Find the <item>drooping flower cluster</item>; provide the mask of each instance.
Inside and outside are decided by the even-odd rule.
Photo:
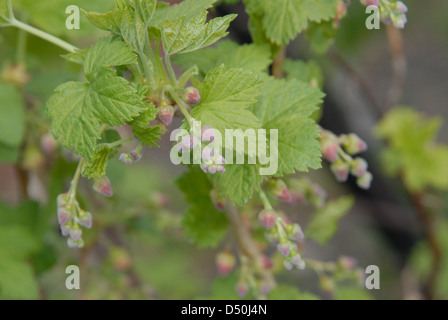
[[[381,19],[383,23],[388,24],[392,23],[396,28],[403,29],[407,21],[406,13],[408,10],[407,6],[401,1],[393,0],[361,0],[361,4],[368,6],[374,5],[379,7]]]
[[[71,199],[69,193],[65,193],[57,196],[58,217],[58,221],[60,225],[61,232],[63,236],[69,236],[67,243],[70,248],[81,248],[84,246],[84,242],[82,238],[82,231],[81,226],[88,228],[91,228],[92,224],[92,214],[81,209],[76,199]]]
[[[357,178],[357,185],[363,189],[369,189],[371,185],[372,175],[368,170],[368,164],[363,158],[357,157],[353,159],[352,156],[367,150],[367,144],[355,134],[342,135],[338,136],[326,130],[321,129],[321,135],[320,139],[322,156],[331,163],[331,170],[339,182],[346,182],[350,174],[351,174]]]
[[[285,181],[281,179],[271,179],[268,185],[270,194],[276,198],[277,200],[291,204],[300,204],[309,203],[318,208],[322,208],[325,204],[327,196],[326,191],[319,185],[305,178],[299,179],[289,179]]]

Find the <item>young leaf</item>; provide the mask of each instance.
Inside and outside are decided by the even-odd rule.
[[[198,169],[192,169],[179,178],[176,182],[182,192],[184,192],[186,201],[190,204],[190,207],[182,220],[182,224],[187,234],[195,244],[203,248],[208,247],[215,247],[223,237],[227,229],[228,223],[226,216],[221,212],[216,209],[210,198],[210,193],[212,186],[204,173]]]
[[[181,17],[185,17],[185,22],[187,23],[196,17],[198,13],[205,9],[211,8],[213,4],[217,0],[185,0],[177,4],[169,6],[165,6],[163,2],[157,2],[157,10],[152,21],[151,25],[158,27],[160,23],[164,20],[169,20],[171,21]]]
[[[321,244],[325,244],[334,234],[337,231],[339,219],[343,217],[354,205],[354,198],[350,196],[342,197],[336,200],[330,202],[322,209],[316,212],[305,233],[307,237],[315,240]]]
[[[178,53],[185,53],[194,51],[208,46],[216,42],[228,34],[227,30],[231,21],[232,21],[236,18],[235,14],[228,15],[223,17],[213,19],[206,23],[207,15],[207,10],[203,9],[200,14],[190,21],[186,21],[186,17],[183,16],[174,20],[165,20],[160,23],[163,46],[166,54],[171,55]]]
[[[309,84],[314,87],[322,88],[324,79],[321,68],[317,63],[313,60],[306,62],[298,60],[293,60],[287,59],[283,66],[283,70],[286,72],[289,79],[294,78],[298,80]]]
[[[312,88],[308,85],[296,80],[285,80],[269,79],[266,84],[264,91],[258,102],[253,108],[255,115],[259,118],[262,123],[262,127],[267,130],[278,130],[278,176],[286,174],[293,174],[295,170],[302,171],[308,171],[308,168],[317,169],[321,167],[321,161],[320,144],[318,140],[320,134],[317,125],[309,116],[315,111],[322,100],[323,95],[320,90]]]
[[[108,36],[97,41],[97,43],[89,50],[85,56],[84,67],[85,73],[88,79],[103,67],[118,66],[136,63],[136,57],[132,50],[126,43],[119,39]]]
[[[93,178],[98,178],[104,176],[106,173],[107,162],[109,158],[111,152],[113,152],[113,148],[110,148],[108,144],[98,144],[93,155],[91,158],[85,161],[82,167],[82,175],[90,179]]]
[[[192,116],[203,123],[209,125],[218,130],[233,129],[259,128],[260,124],[256,116],[246,108],[249,107],[257,101],[256,99],[263,85],[263,81],[259,78],[251,73],[240,69],[234,69],[226,70],[223,65],[209,72],[203,84],[201,92],[201,103],[192,110]]]
[[[89,12],[82,10],[83,13],[86,17],[92,24],[98,28],[103,30],[112,32],[113,34],[120,35],[120,28],[117,22],[119,12],[115,10],[103,14],[95,12]]]
[[[82,49],[84,50],[79,50],[73,53],[62,55],[62,57],[68,61],[72,62],[77,64],[84,65],[85,58],[87,54],[89,51],[89,49]]]
[[[154,15],[157,3],[157,1],[155,0],[133,0],[133,3],[135,11],[138,16],[143,23],[144,23],[145,27],[149,26],[150,23]]]
[[[271,63],[272,62],[270,49],[268,45],[247,44],[241,45],[229,40],[225,40],[217,43],[217,46],[212,48],[208,48],[201,51],[201,55],[194,53],[190,53],[179,55],[174,57],[173,61],[186,69],[194,65],[198,66],[201,76],[204,76],[213,69],[223,64],[224,64],[226,68],[240,68],[257,73],[265,72]]]
[[[161,127],[157,125],[155,126],[150,126],[150,122],[156,118],[158,110],[152,105],[150,105],[149,108],[133,121],[129,123],[132,127],[132,131],[135,137],[148,146],[153,146],[158,147],[157,143],[160,139],[162,132]]]
[[[89,159],[95,150],[96,142],[100,137],[100,123],[118,126],[137,116],[148,107],[145,104],[136,93],[135,89],[128,84],[126,80],[115,76],[115,71],[103,68],[96,74],[91,83],[69,82],[59,86],[48,102],[47,108],[48,114],[52,121],[51,126],[55,138],[62,138],[62,144],[69,149],[73,147],[77,154]]]
[[[130,9],[126,7],[127,8],[122,9],[121,12],[120,28],[123,39],[132,47],[142,52],[144,51],[147,31],[144,23],[138,16],[131,13]]]

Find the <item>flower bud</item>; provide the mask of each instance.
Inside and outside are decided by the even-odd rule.
[[[364,4],[366,6],[374,5],[375,6],[379,6],[379,0],[361,0],[362,4]]]
[[[208,172],[211,174],[215,174],[217,171],[218,167],[216,165],[212,165],[208,167]]]
[[[258,259],[258,263],[262,270],[267,270],[273,267],[273,261],[271,259],[264,255],[263,255]]]
[[[207,161],[211,160],[213,156],[214,152],[214,150],[209,147],[205,146],[207,147],[204,147],[201,154],[202,156],[202,160]]]
[[[366,190],[370,189],[371,184],[373,177],[371,173],[370,172],[366,172],[364,175],[357,178],[357,185],[361,188]]]
[[[113,195],[113,191],[110,180],[109,179],[107,176],[104,176],[93,180],[94,181],[93,190],[107,197],[112,197]]]
[[[271,292],[272,288],[266,281],[262,281],[259,286],[260,293],[263,295],[267,295]]]
[[[292,202],[292,197],[284,181],[279,179],[274,179],[269,182],[269,184],[270,192],[279,200],[286,202]]]
[[[69,222],[72,218],[72,212],[65,207],[59,207],[57,212],[58,216],[58,221],[60,225],[63,225]]]
[[[367,150],[367,145],[365,141],[360,138],[355,134],[351,133],[353,134],[345,135],[341,135],[340,138],[341,143],[344,148],[347,152],[348,154],[353,155]]]
[[[67,240],[67,244],[69,248],[80,248],[84,247],[84,242],[82,238],[81,238],[76,241],[75,242],[72,238],[68,238]]]
[[[82,231],[79,227],[79,226],[76,225],[72,228],[71,228],[69,232],[71,239],[76,242],[77,241],[80,239],[82,235]]]
[[[331,165],[331,170],[339,182],[343,182],[347,181],[349,174],[350,169],[348,164],[342,160],[340,159],[339,159]]]
[[[407,12],[408,10],[407,6],[401,1],[398,1],[395,6],[395,9],[397,13],[402,14]]]
[[[215,140],[214,129],[211,127],[207,125],[203,125],[201,129],[201,138],[203,142],[212,142]]]
[[[407,18],[405,14],[400,14],[396,16],[392,16],[392,21],[395,27],[399,29],[403,29],[404,28],[407,21]]]
[[[357,263],[355,259],[350,257],[344,257],[346,256],[342,257],[341,257],[338,262],[341,267],[346,270],[349,270],[354,269]]]
[[[330,139],[326,139],[321,141],[321,150],[323,157],[329,161],[329,162],[333,162],[337,160],[338,156],[338,152],[340,147],[338,141],[336,140]]]
[[[275,226],[269,230],[266,233],[265,231],[265,236],[266,238],[271,244],[276,245],[279,243],[280,239],[279,235],[277,231],[277,229]]]
[[[293,265],[298,267],[301,266],[303,260],[300,254],[296,254],[290,258],[290,261]]]
[[[65,207],[68,203],[69,199],[69,195],[68,193],[64,193],[57,196],[57,207]]]
[[[78,223],[83,226],[89,229],[92,227],[92,222],[93,218],[91,213],[83,210],[80,210],[80,211],[78,219]]]
[[[368,165],[366,161],[362,158],[355,158],[350,164],[351,170],[351,174],[357,177],[360,177],[365,175],[367,171]]]
[[[162,122],[164,124],[168,126],[171,124],[174,116],[175,111],[174,107],[170,105],[166,105],[162,102],[159,107],[158,117]]]
[[[121,153],[119,157],[119,161],[120,161],[126,164],[126,165],[130,165],[134,162],[130,154],[126,153]]]
[[[270,209],[265,209],[261,211],[258,216],[258,219],[261,225],[268,230],[272,228],[275,224],[277,219],[277,214],[274,210]]]
[[[193,87],[189,87],[185,89],[183,98],[186,103],[190,105],[195,105],[199,103],[201,99],[199,90]]]
[[[43,152],[48,155],[52,154],[56,149],[58,144],[57,142],[51,133],[47,133],[43,135],[40,140],[40,146]]]
[[[290,252],[291,252],[291,247],[289,242],[287,241],[282,241],[277,245],[277,249],[284,257],[288,257]]]
[[[63,224],[61,225],[60,226],[61,233],[64,237],[67,236],[68,236],[71,228],[72,227],[68,224]]]
[[[180,143],[178,144],[180,153],[183,153],[190,150],[194,148],[198,143],[197,139],[193,136],[192,135],[188,135],[183,137]]]
[[[249,286],[248,286],[247,282],[239,281],[236,286],[236,290],[239,297],[242,298],[243,298],[248,294],[249,290]]]
[[[217,172],[218,171],[220,173],[225,173],[226,171],[225,167],[221,166],[218,166]]]
[[[292,241],[298,242],[303,240],[304,238],[304,234],[299,224],[289,224],[286,229],[287,235]]]
[[[142,147],[140,144],[138,147],[129,153],[130,156],[133,161],[133,162],[137,162],[141,160],[142,156]]]
[[[294,265],[288,260],[284,260],[283,263],[285,268],[290,271],[291,270],[293,269]]]
[[[228,250],[225,250],[217,255],[216,258],[216,263],[218,271],[221,276],[225,276],[231,272],[234,267],[236,263],[236,259],[234,255]]]
[[[210,196],[212,201],[217,209],[221,211],[224,211],[225,209],[225,198],[221,196],[219,192],[215,189],[212,189],[210,192]]]

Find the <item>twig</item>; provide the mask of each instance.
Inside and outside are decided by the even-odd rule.
[[[393,107],[399,103],[403,92],[407,70],[407,66],[406,61],[404,54],[403,47],[403,38],[400,30],[396,28],[390,23],[387,27],[387,33],[389,45],[389,48],[392,60],[393,78],[392,83],[389,90],[388,99],[388,107]]]
[[[285,77],[284,76],[283,65],[286,58],[286,48],[284,45],[279,51],[274,59],[272,66],[272,75],[276,78],[280,79]]]
[[[228,209],[226,211],[227,216],[232,225],[235,232],[238,244],[240,248],[243,253],[254,261],[260,261],[262,255],[251,236],[250,232],[246,229],[243,221],[237,208],[232,205],[227,205]],[[271,272],[267,270],[263,270],[262,273],[263,280],[272,288],[276,286],[276,282]]]

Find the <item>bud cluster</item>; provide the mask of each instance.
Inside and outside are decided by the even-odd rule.
[[[128,165],[130,165],[141,160],[142,156],[142,144],[139,144],[135,149],[128,153],[121,153],[119,157],[119,160],[124,163]]]
[[[380,11],[381,19],[383,23],[388,24],[392,23],[396,28],[403,29],[407,21],[406,13],[408,10],[407,6],[401,1],[393,0],[361,0],[361,4],[368,6],[375,5],[373,6],[378,6]]]
[[[321,208],[325,205],[327,197],[327,192],[319,185],[313,182],[307,178],[301,178],[297,179],[289,179],[288,183],[293,200],[293,202],[300,204],[310,203],[312,205],[317,208]]]
[[[339,182],[346,182],[350,174],[357,178],[357,185],[363,189],[369,189],[372,181],[372,174],[368,170],[368,164],[363,158],[357,157],[353,159],[352,156],[367,150],[367,144],[355,134],[352,133],[347,135],[343,134],[338,137],[329,131],[321,129],[321,136],[320,138],[321,150],[323,157],[331,163],[331,170]]]
[[[60,226],[61,232],[64,237],[68,236],[67,243],[70,248],[81,248],[84,246],[84,242],[82,238],[82,231],[81,226],[87,228],[91,228],[92,224],[92,214],[81,209],[77,200],[70,198],[70,193],[63,193],[65,194],[60,194],[57,198],[58,221]]]
[[[267,299],[267,296],[273,288],[271,284],[265,279],[263,275],[265,270],[272,269],[273,263],[270,259],[265,256],[261,256],[258,260],[260,261],[251,260],[245,255],[240,256],[241,260],[240,273],[239,279],[236,285],[236,292],[240,298],[244,298],[251,292],[254,298],[261,300]]]

